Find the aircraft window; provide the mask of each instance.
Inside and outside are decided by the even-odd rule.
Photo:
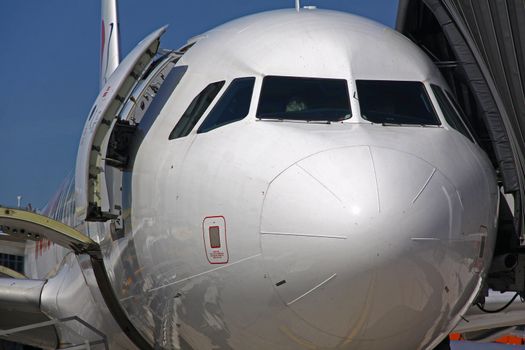
[[[197,133],[203,133],[219,127],[245,118],[249,111],[254,86],[255,78],[242,78],[234,79],[217,103],[198,129]]]
[[[460,120],[462,124],[466,129],[469,135],[469,137],[474,143],[474,133],[473,133],[471,124],[469,124],[469,120],[466,116],[463,110],[452,95],[452,94],[447,91],[445,91],[446,96],[447,96],[449,101],[451,102],[454,107],[456,112],[459,116]]]
[[[24,257],[22,256],[8,254],[0,253],[0,266],[4,266],[23,274],[24,272]]]
[[[187,136],[196,124],[206,110],[215,98],[223,86],[226,81],[220,81],[209,84],[205,89],[194,98],[169,136],[169,140]]]
[[[281,119],[315,121],[340,121],[351,117],[351,111],[347,81],[343,79],[332,79],[274,76],[266,76],[263,81],[262,85],[260,98],[257,111],[257,118],[266,119]]]
[[[468,138],[473,142],[473,139],[463,122],[462,123],[461,117],[458,112],[454,107],[446,96],[443,90],[439,87],[435,85],[431,85],[432,89],[445,118],[445,119],[450,126]]]
[[[423,83],[412,81],[390,81],[368,80],[356,80],[356,86],[358,91],[361,114],[363,118],[374,123],[393,124],[437,125],[441,124],[434,110],[431,102]]]

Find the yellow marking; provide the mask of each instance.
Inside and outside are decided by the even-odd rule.
[[[135,276],[140,275],[144,269],[144,267],[141,267],[137,269],[136,268],[135,273],[134,271]]]
[[[67,225],[42,215],[27,211],[18,209],[6,208],[0,208],[0,224],[9,228],[6,233],[15,237],[20,237],[31,240],[39,240],[43,237],[55,243],[68,248],[74,245],[78,248],[90,248],[98,246],[98,244],[82,233]],[[17,232],[13,232],[15,229]]]
[[[84,207],[77,207],[75,211],[75,215],[78,217],[86,213],[86,208]]]
[[[120,216],[124,219],[127,218],[131,216],[131,209],[129,208],[122,210],[122,215]]]
[[[11,278],[22,279],[26,279],[28,278],[24,275],[18,272],[7,267],[3,266],[0,265],[0,275],[4,275],[9,277]]]
[[[376,277],[376,272],[374,272],[371,278],[371,280],[367,291],[367,295],[366,299],[365,304],[362,310],[359,318],[354,326],[351,332],[346,338],[342,345],[346,345],[352,342],[360,331],[361,331],[367,320],[367,317],[372,304],[372,294],[373,287],[375,283]]]
[[[304,348],[313,350],[317,349],[316,345],[308,341],[297,336],[290,330],[286,326],[282,326],[281,325],[280,330],[284,333],[292,340]]]
[[[130,287],[129,286],[133,283],[133,281],[131,277],[128,277],[124,283],[125,284],[123,284],[126,289]]]

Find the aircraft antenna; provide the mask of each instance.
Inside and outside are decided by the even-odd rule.
[[[295,0],[295,7],[297,12],[301,11],[300,10],[300,0]]]

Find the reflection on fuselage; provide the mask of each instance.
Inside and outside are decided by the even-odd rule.
[[[493,169],[481,149],[446,121],[431,84],[447,89],[444,79],[429,59],[407,39],[381,25],[347,14],[317,10],[282,10],[239,19],[207,33],[179,59],[139,124],[130,164],[123,177],[122,231],[114,235],[109,223],[73,223],[101,241],[114,290],[131,321],[151,344],[159,348],[281,349],[300,348],[387,349],[419,349],[432,345],[452,329],[479,289],[494,246],[497,191]],[[391,98],[392,89],[402,98]],[[275,80],[280,83],[264,92]]]

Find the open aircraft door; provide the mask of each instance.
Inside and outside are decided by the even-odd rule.
[[[167,27],[162,27],[143,39],[120,64],[110,77],[97,98],[87,118],[79,145],[75,175],[75,216],[78,223],[93,222],[103,222],[104,235],[111,235],[111,240],[119,239],[114,234],[122,220],[122,180],[125,172],[130,172],[131,146],[134,141],[136,128],[165,79],[183,53],[166,51],[159,54],[160,37],[165,33]],[[88,256],[101,294],[109,311],[122,330],[139,349],[152,348],[129,320],[112,287],[101,248],[98,242],[101,237],[88,237],[74,228],[42,215],[11,208],[0,208],[0,230],[5,233],[1,239],[20,241],[46,239],[71,250],[76,254]],[[19,321],[23,328],[16,326],[6,331],[6,327],[0,327],[0,337],[17,332],[21,338],[13,338],[36,346],[51,347],[56,346],[56,337],[51,327],[64,320],[49,320],[38,308],[44,286],[52,283],[52,279],[42,280],[4,278],[0,284],[0,310],[7,304],[9,310],[21,315],[28,301],[38,306]],[[44,327],[39,339],[47,340],[42,343],[30,337],[31,331]],[[16,295],[23,295],[24,300],[17,299]]]
[[[169,72],[182,55],[176,52],[167,52],[163,55],[158,55],[160,37],[166,32],[166,27],[162,27],[143,39],[119,65],[100,92],[91,110],[84,127],[77,156],[75,176],[75,194],[76,216],[87,221],[105,222],[112,219],[118,226],[122,212],[122,181],[123,171],[129,171],[130,149],[136,127]]]

